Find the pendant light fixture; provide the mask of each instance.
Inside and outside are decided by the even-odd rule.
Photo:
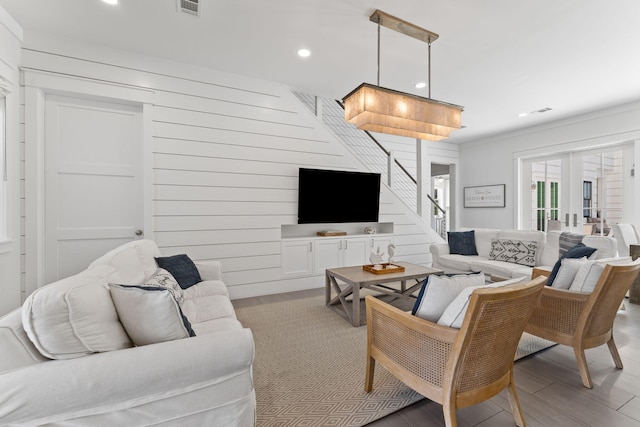
[[[447,138],[453,130],[461,128],[461,113],[464,107],[431,99],[430,59],[431,53],[431,44],[439,35],[377,9],[370,17],[370,21],[378,24],[378,56],[377,85],[363,83],[343,98],[345,109],[345,121],[356,125],[358,129],[370,131],[436,141]],[[386,88],[380,86],[380,26],[386,27],[424,42],[428,43],[428,80],[429,94],[427,98]]]

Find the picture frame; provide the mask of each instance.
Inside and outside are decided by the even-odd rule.
[[[496,185],[476,186],[468,187],[464,187],[464,208],[505,208],[505,184],[498,184]]]

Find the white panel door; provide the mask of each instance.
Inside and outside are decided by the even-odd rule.
[[[74,274],[86,268],[91,261],[118,245],[141,236],[143,224],[142,175],[142,150],[143,144],[142,115],[140,107],[58,95],[47,95],[45,101],[45,225],[45,251],[44,255],[45,283]]]

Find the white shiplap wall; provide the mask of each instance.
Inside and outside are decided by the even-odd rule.
[[[48,41],[46,49],[35,44],[24,46],[22,64],[26,74],[36,72],[60,77],[65,92],[82,94],[87,82],[116,88],[112,92],[143,89],[150,92],[152,101],[144,107],[144,120],[150,124],[144,129],[151,134],[151,202],[149,219],[153,237],[165,255],[186,253],[196,260],[217,259],[222,260],[225,282],[234,298],[321,286],[324,278],[281,280],[281,224],[295,224],[297,207],[297,172],[299,167],[308,167],[365,170],[364,166],[340,144],[288,89],[278,84],[154,59],[148,61],[119,52],[79,49],[61,45],[52,48]],[[385,187],[381,199],[381,222],[395,222],[397,258],[429,265],[428,245],[438,238]],[[26,174],[25,185],[35,178]],[[36,255],[26,252],[27,259]],[[36,214],[27,210],[25,216]]]

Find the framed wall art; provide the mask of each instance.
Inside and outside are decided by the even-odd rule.
[[[500,184],[496,185],[464,187],[464,208],[473,208],[477,207],[481,208],[494,207],[505,207],[505,184]]]

